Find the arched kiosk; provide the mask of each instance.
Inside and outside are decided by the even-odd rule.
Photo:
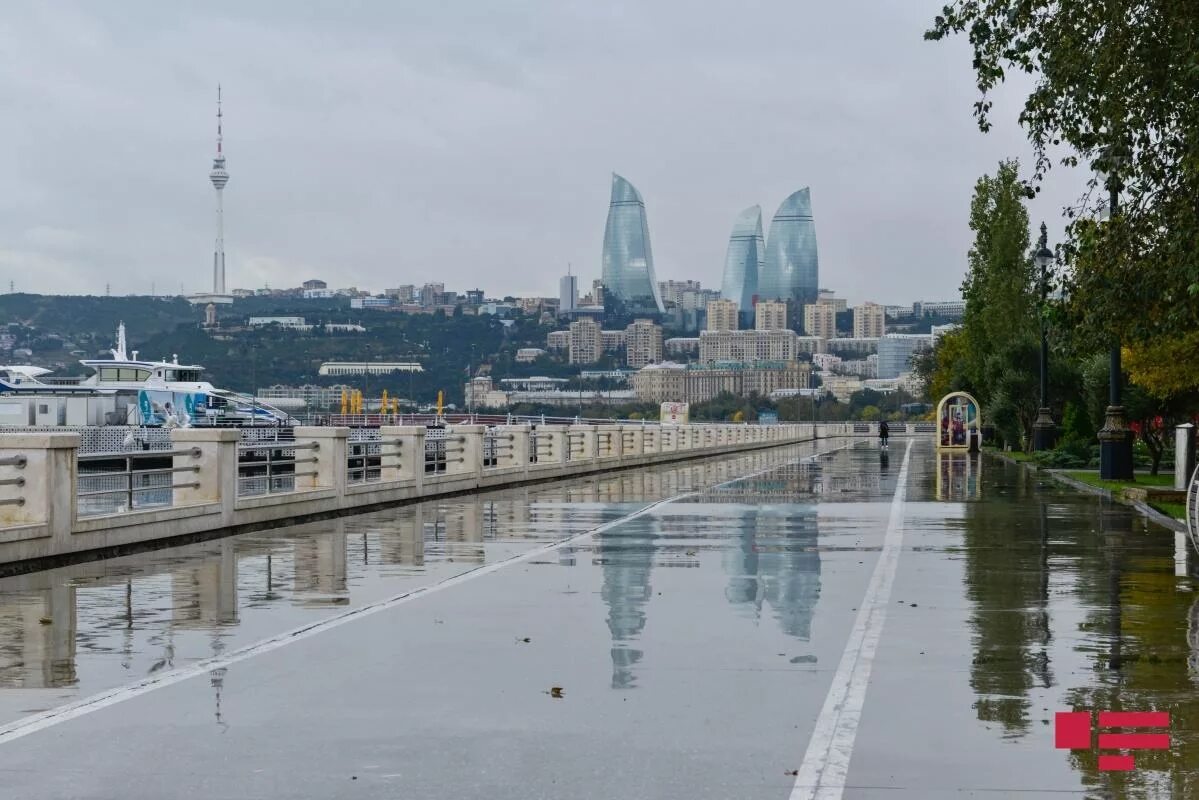
[[[980,407],[976,399],[966,392],[952,392],[940,400],[937,409],[937,448],[953,450],[976,450],[980,443]]]

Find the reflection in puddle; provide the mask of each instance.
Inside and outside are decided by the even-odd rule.
[[[0,688],[9,689],[58,690],[44,702],[56,703],[228,651],[357,604],[377,601],[593,528],[649,502],[787,462],[803,451],[786,448],[654,469],[592,476],[573,481],[431,502],[0,579]],[[654,551],[653,539],[645,538],[629,553],[613,554],[624,587],[611,626],[614,640],[633,639],[642,626]],[[0,690],[0,719],[15,718],[32,705],[26,696]],[[555,552],[552,563],[565,566],[592,563],[576,557],[583,544]],[[219,669],[210,674],[218,722],[222,721],[219,701],[226,675]],[[696,560],[671,552],[677,566]]]

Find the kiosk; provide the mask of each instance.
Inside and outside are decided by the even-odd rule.
[[[980,444],[980,408],[976,398],[965,392],[952,392],[941,399],[937,409],[937,449],[942,450],[961,450],[976,451]]]

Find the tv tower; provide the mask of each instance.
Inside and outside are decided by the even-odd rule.
[[[217,147],[209,177],[216,191],[216,217],[217,229],[214,252],[213,275],[213,294],[218,295],[226,295],[225,254],[223,232],[223,190],[229,179],[222,147],[222,126],[221,89],[218,84],[217,137]]]

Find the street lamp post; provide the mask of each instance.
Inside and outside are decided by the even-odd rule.
[[[1117,339],[1110,352],[1109,381],[1109,402],[1105,412],[1105,424],[1098,433],[1100,445],[1100,478],[1107,480],[1128,480],[1133,478],[1133,466],[1131,432],[1125,421],[1125,411],[1121,399],[1121,386],[1122,376],[1120,343]],[[1107,183],[1109,191],[1109,224],[1115,225],[1118,210],[1120,186],[1117,175],[1117,169],[1123,159],[1122,154],[1113,147],[1106,154]]]
[[[1034,261],[1039,271],[1040,310],[1040,369],[1039,373],[1040,403],[1038,414],[1033,426],[1033,451],[1040,451],[1052,449],[1056,441],[1056,427],[1052,417],[1048,396],[1048,339],[1045,314],[1048,291],[1048,271],[1054,260],[1054,253],[1047,248],[1047,228],[1042,222],[1039,246],[1034,256]]]

